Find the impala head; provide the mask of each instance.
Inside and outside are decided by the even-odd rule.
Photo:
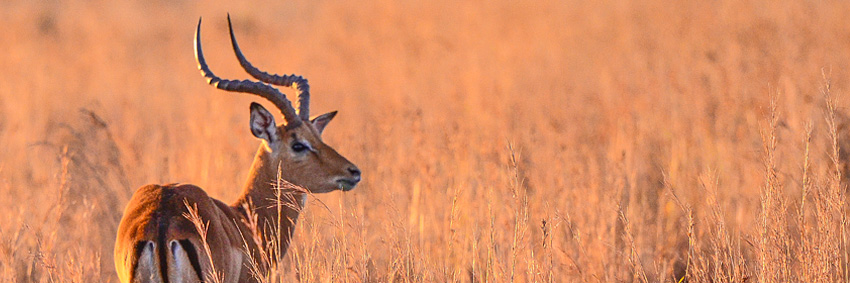
[[[238,81],[221,79],[211,72],[204,59],[200,39],[200,19],[195,38],[195,51],[197,63],[202,74],[211,85],[226,91],[249,93],[263,97],[273,103],[281,112],[284,119],[283,123],[277,124],[273,115],[259,103],[252,103],[250,109],[250,129],[253,135],[262,140],[262,148],[267,151],[271,164],[280,164],[282,179],[305,188],[314,193],[322,193],[340,189],[346,191],[353,189],[361,178],[360,170],[353,164],[322,141],[321,134],[330,121],[335,117],[336,111],[309,118],[309,86],[307,80],[300,76],[292,75],[271,75],[252,66],[243,55],[237,44],[228,15],[228,21],[233,48],[240,63],[251,76],[259,80],[258,82],[247,80]],[[299,106],[297,111],[283,93],[271,85],[291,87],[298,92]]]

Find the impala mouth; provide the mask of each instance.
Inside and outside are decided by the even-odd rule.
[[[337,179],[336,183],[340,190],[345,191],[349,191],[353,189],[357,184],[360,181],[356,179]]]

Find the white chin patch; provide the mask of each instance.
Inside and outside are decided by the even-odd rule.
[[[339,189],[343,191],[348,191],[354,188],[354,184],[348,183],[350,182],[339,181],[335,183]]]

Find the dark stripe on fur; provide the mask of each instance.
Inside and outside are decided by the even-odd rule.
[[[136,271],[138,267],[138,263],[142,253],[148,241],[139,241],[135,244],[133,253],[134,255],[130,268],[130,282],[135,282]]]
[[[157,217],[158,231],[157,235],[158,247],[158,251],[160,264],[159,268],[163,283],[169,283],[167,258],[168,254],[167,239],[166,240],[170,219],[161,215]],[[171,185],[167,185],[162,188],[160,203],[160,207],[164,207],[169,199],[173,196],[172,187]]]
[[[168,254],[168,249],[166,243],[166,230],[168,226],[168,221],[163,221],[165,220],[161,219],[159,221],[158,246],[158,251],[160,266],[160,270],[163,283],[169,283],[168,272],[167,258]]]
[[[179,242],[187,254],[194,270],[199,279],[202,281],[204,280],[203,274],[202,272],[198,254],[196,249],[194,245],[187,239],[182,239],[184,240],[179,240]]]

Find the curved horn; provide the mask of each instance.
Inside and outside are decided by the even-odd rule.
[[[202,50],[200,37],[201,19],[199,20],[194,42],[195,55],[198,67],[202,75],[206,78],[208,83],[219,89],[229,91],[254,94],[262,97],[273,103],[282,113],[287,123],[287,127],[300,125],[301,121],[286,96],[277,89],[265,83],[242,80],[243,81],[221,79],[212,73],[205,61]]]
[[[228,13],[228,26],[232,45],[237,58],[240,64],[249,75],[263,82],[286,87],[291,87],[298,92],[298,112],[302,120],[309,121],[309,102],[310,96],[308,80],[296,74],[288,75],[284,75],[270,74],[260,70],[252,65],[245,57],[242,53],[239,47],[233,31],[230,16]]]

